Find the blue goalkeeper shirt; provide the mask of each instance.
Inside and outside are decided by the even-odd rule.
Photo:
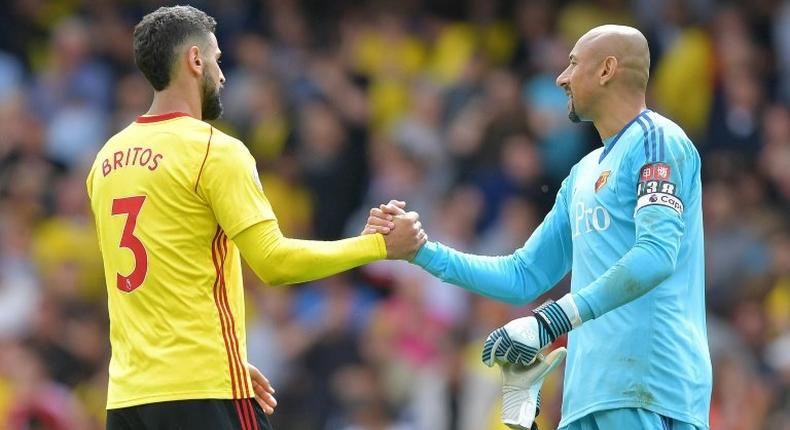
[[[646,109],[617,134],[577,163],[563,182],[552,209],[524,246],[508,256],[488,257],[464,254],[435,242],[428,242],[418,253],[413,262],[439,278],[488,297],[513,304],[523,304],[537,299],[572,270],[571,291],[585,324],[569,333],[561,427],[598,410],[639,407],[707,429],[713,376],[707,343],[704,295],[704,256],[699,153],[678,125],[656,113]]]

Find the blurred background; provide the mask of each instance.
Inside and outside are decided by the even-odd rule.
[[[703,156],[708,318],[715,379],[711,415],[712,430],[790,430],[790,1],[640,0],[549,1],[545,0],[435,0],[366,1],[227,0],[190,2],[215,17],[227,83],[223,95],[226,115],[214,125],[245,142],[257,160],[265,190],[287,236],[330,240],[360,233],[369,207],[395,197],[420,212],[429,237],[468,252],[504,255],[521,246],[549,209],[560,182],[581,156],[601,144],[590,125],[572,125],[567,118],[565,95],[553,84],[577,38],[594,25],[616,23],[638,26],[650,40],[652,60],[649,106],[682,125]],[[131,30],[143,15],[168,2],[149,0],[3,0],[0,19],[0,429],[103,429],[109,352],[108,327],[101,260],[83,182],[88,169],[103,142],[148,109],[153,92],[133,64]],[[249,357],[275,385],[280,405],[272,419],[276,429],[319,430],[499,429],[499,373],[480,364],[481,341],[491,330],[530,310],[500,304],[443,284],[407,264],[384,262],[315,283],[285,288],[266,288],[253,275],[246,279]],[[561,371],[545,383],[541,428],[556,428],[561,402]],[[567,279],[549,294],[556,299],[568,290]]]

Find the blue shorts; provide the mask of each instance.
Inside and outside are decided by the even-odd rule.
[[[557,430],[606,430],[629,429],[652,430],[702,430],[692,425],[687,423],[662,416],[654,412],[645,409],[637,408],[623,408],[617,409],[598,411],[585,416]]]

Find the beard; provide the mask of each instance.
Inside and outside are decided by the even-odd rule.
[[[569,120],[574,123],[579,123],[582,121],[580,117],[577,113],[575,109],[575,106],[573,102],[573,99],[571,97],[571,104],[570,109],[568,115]]]
[[[223,108],[220,98],[220,91],[214,80],[204,70],[203,74],[202,91],[201,103],[202,119],[208,121],[214,120],[218,118],[222,115]]]

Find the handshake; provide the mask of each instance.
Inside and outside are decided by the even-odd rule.
[[[412,260],[418,251],[427,240],[427,236],[419,219],[419,214],[413,211],[405,212],[405,202],[394,200],[371,209],[367,222],[361,234],[368,234],[381,233],[384,237],[388,259],[395,259]]]

